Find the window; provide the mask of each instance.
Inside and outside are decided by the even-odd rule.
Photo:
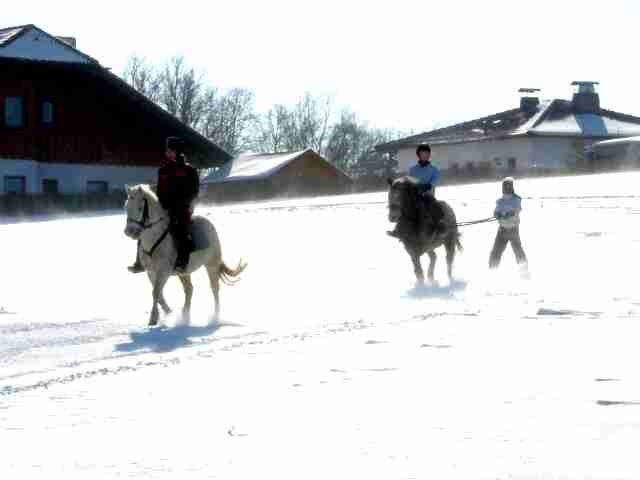
[[[23,101],[22,97],[6,97],[5,100],[4,116],[5,118],[5,125],[9,127],[20,127],[24,126]]]
[[[42,125],[53,125],[54,121],[54,105],[53,101],[49,100],[44,100],[41,105],[41,121]]]
[[[502,167],[502,161],[500,157],[494,157],[494,159],[493,160],[496,167]]]
[[[508,169],[512,171],[516,169],[516,158],[512,157],[508,159]]]
[[[46,194],[58,194],[59,192],[59,187],[58,180],[56,179],[43,179],[42,182],[42,192]]]
[[[88,181],[87,184],[87,193],[108,193],[108,183],[105,181]]]
[[[4,176],[4,188],[6,194],[22,194],[26,193],[26,178],[23,176]]]

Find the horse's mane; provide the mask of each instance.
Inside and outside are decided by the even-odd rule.
[[[419,180],[414,177],[407,175],[396,178],[393,182],[392,185],[393,187],[400,186],[408,186],[413,188],[417,188],[419,184]]]
[[[431,228],[431,217],[427,214],[427,223],[423,223],[425,219],[424,215],[428,212],[421,211],[418,205],[426,200],[420,200],[419,191],[421,185],[419,179],[409,175],[405,175],[393,180],[391,188],[399,191],[401,195],[401,216],[403,220],[417,227],[422,227]]]
[[[154,191],[152,189],[150,185],[146,184],[139,184],[138,187],[145,197],[156,202],[158,202],[158,198]]]

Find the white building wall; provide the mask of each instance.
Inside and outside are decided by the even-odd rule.
[[[5,192],[5,177],[10,176],[25,176],[25,185],[27,193],[38,193],[41,188],[38,173],[38,163],[33,161],[18,160],[0,159],[0,191],[3,195]]]
[[[16,160],[0,159],[0,193],[5,194],[4,176],[24,176],[26,185],[27,193],[42,193],[42,179],[56,179],[58,183],[60,193],[86,193],[88,181],[102,181],[107,182],[110,191],[124,189],[124,184],[155,183],[157,179],[157,167],[149,167],[107,166],[45,163],[27,160]]]
[[[535,137],[533,145],[532,162],[533,167],[549,169],[561,169],[570,166],[575,166],[577,159],[584,154],[584,144],[580,138],[572,137]]]
[[[21,58],[39,60],[88,63],[87,59],[70,49],[61,44],[50,36],[36,29],[31,29],[5,47],[0,48],[0,57]]]
[[[532,145],[530,138],[514,138],[509,139],[451,144],[440,144],[432,145],[432,163],[443,170],[448,170],[456,163],[462,170],[469,162],[476,168],[484,164],[489,164],[499,169],[502,168],[506,169],[509,158],[515,158],[516,164],[516,169],[526,169],[531,165]],[[399,172],[405,172],[418,161],[415,153],[415,146],[398,151]]]
[[[515,158],[516,169],[521,171],[534,167],[553,169],[560,169],[575,165],[576,161],[583,150],[583,145],[581,139],[573,137],[554,137],[530,136],[524,137],[441,145],[432,145],[432,162],[442,170],[449,170],[455,163],[463,170],[469,162],[476,168],[486,165],[490,165],[498,170],[507,170],[509,158]],[[406,173],[410,167],[416,163],[415,146],[398,151],[398,173]]]

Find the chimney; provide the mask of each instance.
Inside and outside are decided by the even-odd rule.
[[[577,91],[573,94],[572,105],[574,112],[579,114],[594,113],[592,114],[599,113],[600,107],[599,95],[596,91],[595,85],[599,85],[599,82],[589,81],[575,81],[570,85],[578,87]]]
[[[532,114],[536,112],[540,102],[538,96],[533,96],[541,89],[533,88],[521,88],[517,91],[522,94],[520,101],[520,109],[528,114]]]
[[[57,39],[74,48],[76,48],[77,42],[76,44],[76,39],[75,37],[57,36],[56,37]]]

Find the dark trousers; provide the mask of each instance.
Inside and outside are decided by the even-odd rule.
[[[433,226],[437,225],[443,220],[445,215],[443,210],[440,204],[433,196],[429,195],[419,197],[418,203],[419,201],[419,208],[421,211],[420,218],[424,218],[426,214],[430,219]]]
[[[510,229],[499,227],[494,243],[490,256],[489,264],[490,268],[495,268],[499,266],[502,255],[504,252],[508,243],[510,243],[515,255],[517,263],[519,264],[527,262],[527,258],[523,250],[518,227]]]
[[[170,221],[169,230],[175,242],[177,251],[177,259],[176,264],[184,266],[187,262],[192,249],[192,243],[190,235],[191,215],[191,210],[177,210],[170,212]]]

